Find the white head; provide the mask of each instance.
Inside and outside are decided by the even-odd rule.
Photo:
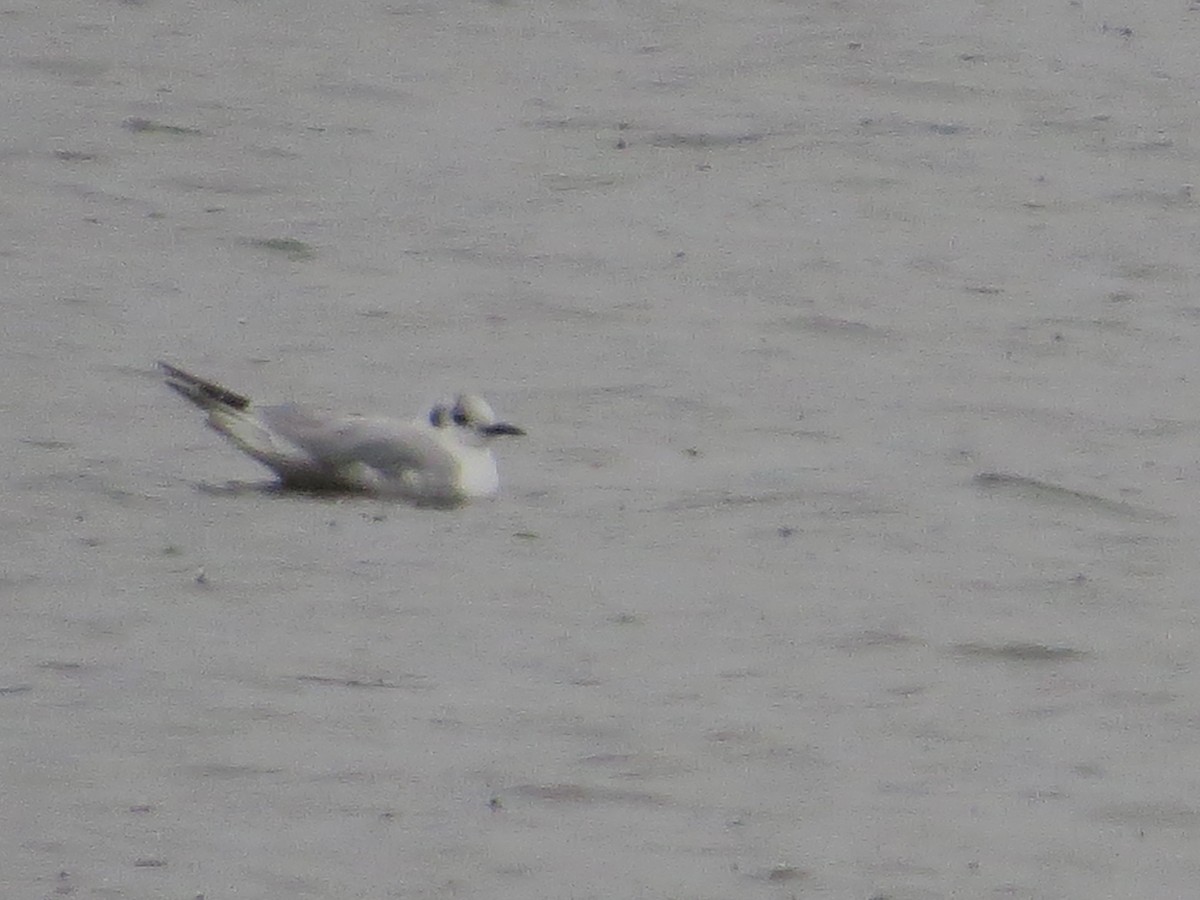
[[[501,436],[520,436],[526,434],[521,428],[498,420],[490,405],[481,397],[476,395],[462,394],[457,397],[453,405],[439,404],[433,407],[429,416],[430,424],[436,428],[460,428],[468,430],[481,438],[488,439]]]

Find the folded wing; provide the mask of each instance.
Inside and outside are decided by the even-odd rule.
[[[436,501],[454,498],[457,488],[460,463],[435,430],[418,423],[408,423],[390,419],[352,416],[324,417],[294,405],[264,407],[257,416],[273,437],[274,445],[293,448],[288,461],[303,459],[303,465],[291,465],[287,472],[280,470],[280,474],[290,485],[322,488],[353,489]]]

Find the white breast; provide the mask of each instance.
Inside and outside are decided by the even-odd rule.
[[[459,444],[456,454],[459,460],[458,489],[465,498],[491,497],[497,493],[499,486],[498,472],[494,456],[490,450]]]

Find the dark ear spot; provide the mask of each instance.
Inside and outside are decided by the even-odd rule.
[[[430,412],[429,419],[432,426],[436,428],[444,427],[448,424],[449,418],[448,412],[445,406],[440,404],[433,407]]]

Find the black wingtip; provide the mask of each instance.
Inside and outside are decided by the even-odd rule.
[[[157,365],[167,378],[167,385],[192,401],[205,401],[224,405],[240,410],[250,407],[250,400],[246,397],[207,380],[202,379],[164,361],[158,360]]]

